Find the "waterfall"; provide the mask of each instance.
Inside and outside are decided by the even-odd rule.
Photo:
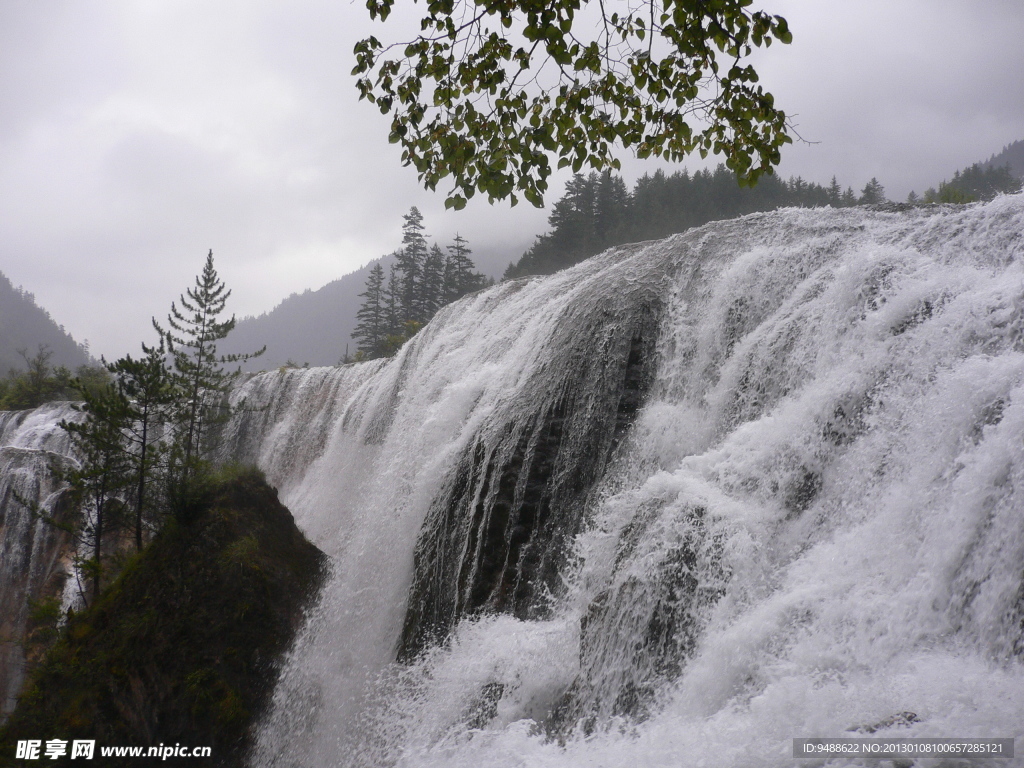
[[[1024,195],[980,205],[908,208],[785,210],[711,224],[662,241],[619,247],[553,276],[505,282],[446,307],[392,359],[329,369],[282,369],[252,376],[232,394],[240,409],[224,433],[223,456],[259,462],[306,534],[333,559],[332,574],[287,660],[251,760],[254,766],[728,766],[791,765],[792,738],[813,736],[1024,737],[1024,324]]]
[[[34,517],[18,498],[37,503],[47,513],[58,518],[68,512],[61,488],[50,472],[52,462],[65,462],[70,450],[68,436],[58,425],[62,419],[73,420],[78,416],[69,403],[51,403],[30,411],[0,412],[0,721],[12,711],[24,677],[25,658],[22,643],[28,625],[33,600],[62,589],[69,570],[70,541],[65,533]]]
[[[1024,485],[1024,198],[1013,195],[986,205],[899,210],[788,210],[717,223],[658,242],[619,248],[552,277],[505,283],[447,308],[390,362],[358,374],[344,373],[345,398],[302,476],[285,498],[301,524],[334,559],[335,574],[287,663],[254,758],[255,765],[533,766],[652,765],[776,765],[787,760],[793,737],[874,733],[904,736],[1020,736],[1024,727],[1024,501],[1016,490]],[[268,397],[289,378],[324,375],[304,372],[254,378]]]

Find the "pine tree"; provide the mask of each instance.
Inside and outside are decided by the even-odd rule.
[[[353,338],[358,340],[358,351],[363,358],[375,358],[384,355],[385,339],[388,334],[388,324],[386,300],[384,284],[384,273],[382,265],[378,262],[371,269],[366,282],[366,287],[363,293],[359,294],[364,300],[356,314],[358,323],[352,334]]]
[[[479,290],[493,284],[493,280],[489,281],[483,274],[477,271],[474,263],[470,257],[471,251],[466,240],[457,234],[451,246],[448,247],[450,259],[452,263],[451,269],[454,279],[454,294],[450,301],[460,298],[465,295]]]
[[[468,246],[467,240],[457,233],[451,245],[448,246],[448,257],[446,261],[445,294],[445,304],[456,300],[466,294],[479,289],[478,276],[474,271],[475,266],[469,256],[472,252]]]
[[[195,287],[180,296],[181,310],[172,302],[166,332],[154,319],[153,323],[173,360],[172,382],[180,397],[172,417],[174,426],[171,476],[173,503],[177,514],[187,514],[184,494],[189,493],[188,482],[198,469],[206,448],[205,440],[209,427],[228,418],[230,410],[224,401],[228,389],[241,370],[225,372],[224,364],[244,362],[263,353],[266,347],[252,354],[218,356],[216,344],[227,336],[237,323],[234,316],[224,321],[218,320],[231,294],[214,269],[212,249],[207,257],[203,271],[196,279]]]
[[[158,506],[153,503],[151,490],[154,473],[161,468],[160,460],[167,448],[161,441],[161,427],[167,422],[177,394],[166,366],[167,351],[162,337],[157,346],[151,347],[142,344],[144,357],[135,361],[129,354],[106,367],[114,375],[127,398],[129,410],[127,427],[124,437],[132,466],[134,481],[134,529],[136,548],[141,552],[147,512]]]
[[[444,297],[444,268],[445,256],[436,243],[430,249],[423,263],[420,290],[418,291],[420,311],[424,323],[430,320],[440,307],[445,304]]]
[[[394,337],[401,335],[402,331],[401,302],[401,278],[396,260],[391,266],[384,294],[386,325],[386,337]]]
[[[594,247],[599,250],[624,242],[624,228],[629,213],[630,199],[629,193],[621,177],[614,175],[608,170],[601,174],[597,183],[594,206]]]
[[[836,176],[833,175],[830,183],[827,189],[828,200],[830,205],[837,207],[841,206],[842,191],[840,186],[837,181]]]
[[[456,285],[455,266],[455,262],[448,246],[449,253],[444,258],[442,276],[442,301],[444,305],[450,303],[458,298]]]
[[[124,444],[125,431],[130,427],[131,409],[123,389],[118,384],[108,384],[98,392],[82,388],[83,403],[76,408],[86,415],[81,422],[61,421],[60,425],[70,436],[79,464],[70,470],[56,470],[56,474],[69,484],[72,498],[79,512],[71,531],[76,541],[76,552],[83,550],[90,552],[92,557],[75,556],[76,569],[91,582],[91,599],[95,600],[100,591],[103,572],[104,542],[121,526],[122,498],[131,483],[131,466]]]
[[[873,177],[865,186],[859,199],[860,204],[881,204],[887,201],[885,195],[884,188],[877,178]]]
[[[595,237],[595,203],[597,195],[598,178],[596,173],[591,173],[587,176],[578,174],[567,182],[565,195],[554,206],[548,220],[557,236],[558,246],[574,250],[592,250]]]
[[[426,320],[420,300],[420,284],[423,266],[427,257],[428,249],[423,230],[423,216],[415,206],[404,216],[403,235],[403,248],[396,254],[398,270],[401,274],[400,295],[400,309],[402,325],[410,321],[422,323]]]

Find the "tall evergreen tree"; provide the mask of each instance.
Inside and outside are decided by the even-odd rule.
[[[420,283],[424,263],[427,257],[428,249],[423,230],[423,216],[415,206],[404,217],[402,249],[396,254],[398,269],[401,275],[400,294],[400,309],[403,324],[410,321],[422,323],[425,319],[421,301]]]
[[[389,332],[384,282],[384,271],[381,264],[377,263],[371,269],[367,278],[365,291],[359,294],[364,300],[356,314],[357,325],[351,336],[358,341],[358,351],[364,357],[380,357],[384,352],[385,340]]]
[[[530,274],[547,274],[569,266],[597,252],[595,245],[595,203],[597,195],[598,177],[595,172],[585,176],[577,173],[567,182],[565,194],[554,205],[548,218],[550,233],[540,236],[519,262],[506,271],[504,277],[509,278]]]
[[[613,174],[609,169],[601,174],[597,183],[594,205],[594,235],[595,247],[600,250],[625,241],[625,227],[629,213],[630,195],[621,177]]]
[[[91,601],[99,595],[104,567],[104,544],[121,525],[122,499],[132,480],[130,463],[124,447],[124,433],[130,427],[131,411],[126,394],[118,384],[110,383],[98,391],[82,388],[83,402],[76,408],[85,414],[83,421],[70,422],[65,419],[59,424],[70,436],[78,461],[78,465],[69,470],[57,470],[57,475],[69,483],[72,498],[78,510],[77,523],[70,528],[77,544],[75,552],[86,551],[92,555],[85,558],[76,554],[75,561],[78,573],[84,574],[91,585]]]
[[[875,177],[873,177],[865,186],[859,199],[860,204],[880,204],[886,202],[884,187],[881,184]]]
[[[481,275],[475,272],[475,266],[470,257],[471,251],[465,238],[457,233],[451,245],[448,246],[448,257],[446,261],[445,298],[445,303],[449,303],[465,295],[482,287]]]
[[[176,401],[177,393],[166,365],[167,352],[163,337],[154,347],[142,346],[144,356],[137,360],[128,355],[107,366],[118,382],[127,398],[129,413],[124,436],[132,467],[131,471],[134,478],[134,532],[137,551],[142,549],[147,514],[158,506],[151,499],[154,473],[161,468],[161,459],[166,447],[161,441],[161,427],[167,423],[171,408]]]
[[[168,329],[164,330],[154,319],[153,323],[173,360],[173,383],[181,396],[174,415],[174,449],[171,460],[175,463],[171,473],[172,493],[186,492],[189,479],[193,476],[206,449],[205,439],[209,428],[227,418],[230,412],[225,402],[226,392],[239,373],[225,371],[224,364],[244,362],[263,353],[266,347],[252,354],[218,356],[216,344],[227,336],[236,324],[234,316],[227,320],[219,320],[231,292],[220,279],[214,267],[212,249],[208,254],[202,273],[196,278],[195,285],[180,296],[181,309],[173,302],[168,319]],[[182,499],[175,499],[178,513],[187,512],[177,503]]]
[[[595,214],[598,180],[596,172],[585,176],[578,174],[567,182],[565,195],[554,206],[549,220],[554,232],[558,234],[559,245],[573,249],[588,249],[592,247],[595,229],[594,218]]]
[[[442,278],[443,303],[447,304],[457,299],[458,296],[456,284],[455,261],[450,251],[449,245],[449,251],[444,260]]]
[[[396,337],[401,335],[403,322],[401,312],[401,287],[402,281],[397,262],[391,264],[387,283],[384,293],[386,324],[386,337]]]
[[[444,255],[440,248],[435,244],[429,250],[423,264],[420,289],[418,293],[422,322],[427,322],[445,302],[444,297]]]
[[[829,204],[834,207],[838,207],[841,205],[842,191],[840,186],[837,181],[836,176],[833,175],[827,190]]]

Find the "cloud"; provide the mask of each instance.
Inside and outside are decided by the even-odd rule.
[[[4,247],[0,269],[31,288],[56,317],[109,356],[131,349],[147,333],[149,316],[163,314],[172,299],[189,285],[212,246],[222,275],[234,289],[234,309],[240,314],[262,312],[291,292],[321,285],[398,246],[402,213],[415,204],[424,209],[433,232],[444,240],[456,232],[511,243],[510,259],[530,241],[522,233],[541,231],[545,214],[526,210],[527,228],[505,221],[501,209],[442,216],[441,201],[421,190],[411,169],[401,167],[398,150],[386,142],[386,119],[357,101],[349,72],[362,9],[342,3],[312,0],[287,4],[83,2],[9,4],[3,8],[4,80],[0,128],[0,200],[8,213],[0,227]]]
[[[794,33],[794,44],[780,50],[774,47],[760,56],[762,81],[777,96],[777,103],[792,114],[802,136],[815,144],[796,144],[785,152],[782,173],[798,173],[813,180],[826,180],[834,172],[842,183],[859,188],[873,175],[884,181],[891,196],[903,197],[914,187],[919,192],[952,175],[955,170],[988,157],[1007,143],[1024,137],[1024,102],[1016,96],[1024,70],[1024,49],[1018,42],[1024,34],[1024,18],[1017,3],[988,0],[969,4],[940,0],[932,1],[820,3],[809,0],[776,0],[771,7],[789,20]]]

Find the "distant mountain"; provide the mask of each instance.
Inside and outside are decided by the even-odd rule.
[[[49,362],[53,366],[65,366],[72,370],[91,361],[85,347],[78,344],[64,328],[56,323],[47,311],[36,304],[34,295],[20,288],[15,288],[7,277],[0,272],[0,376],[6,376],[10,369],[24,370],[25,364],[17,350],[24,349],[33,357],[41,345],[46,345],[53,352]]]
[[[1018,178],[1024,179],[1024,140],[1018,140],[1008,145],[999,153],[993,156],[982,164],[986,168],[998,168],[1009,165],[1011,172]]]
[[[302,366],[306,363],[315,366],[337,364],[345,354],[355,355],[358,346],[351,336],[357,323],[356,314],[363,300],[359,296],[365,289],[368,273],[379,262],[387,274],[393,261],[393,255],[386,255],[316,290],[307,290],[300,294],[292,294],[270,311],[257,316],[240,319],[229,337],[217,347],[221,353],[248,353],[267,345],[265,354],[242,367],[246,372],[277,368],[289,362]],[[477,269],[487,275],[499,274],[508,260],[508,254],[484,248],[471,254]]]
[[[387,256],[369,263],[362,268],[328,284],[319,289],[291,295],[272,310],[259,316],[243,318],[218,350],[225,353],[248,353],[267,345],[265,354],[243,366],[243,370],[259,370],[275,368],[291,362],[301,366],[306,363],[314,366],[338,364],[347,351],[353,356],[357,345],[350,337],[356,325],[356,313],[362,300],[358,295],[364,291],[368,273],[375,263],[381,263],[387,273],[393,257]]]

